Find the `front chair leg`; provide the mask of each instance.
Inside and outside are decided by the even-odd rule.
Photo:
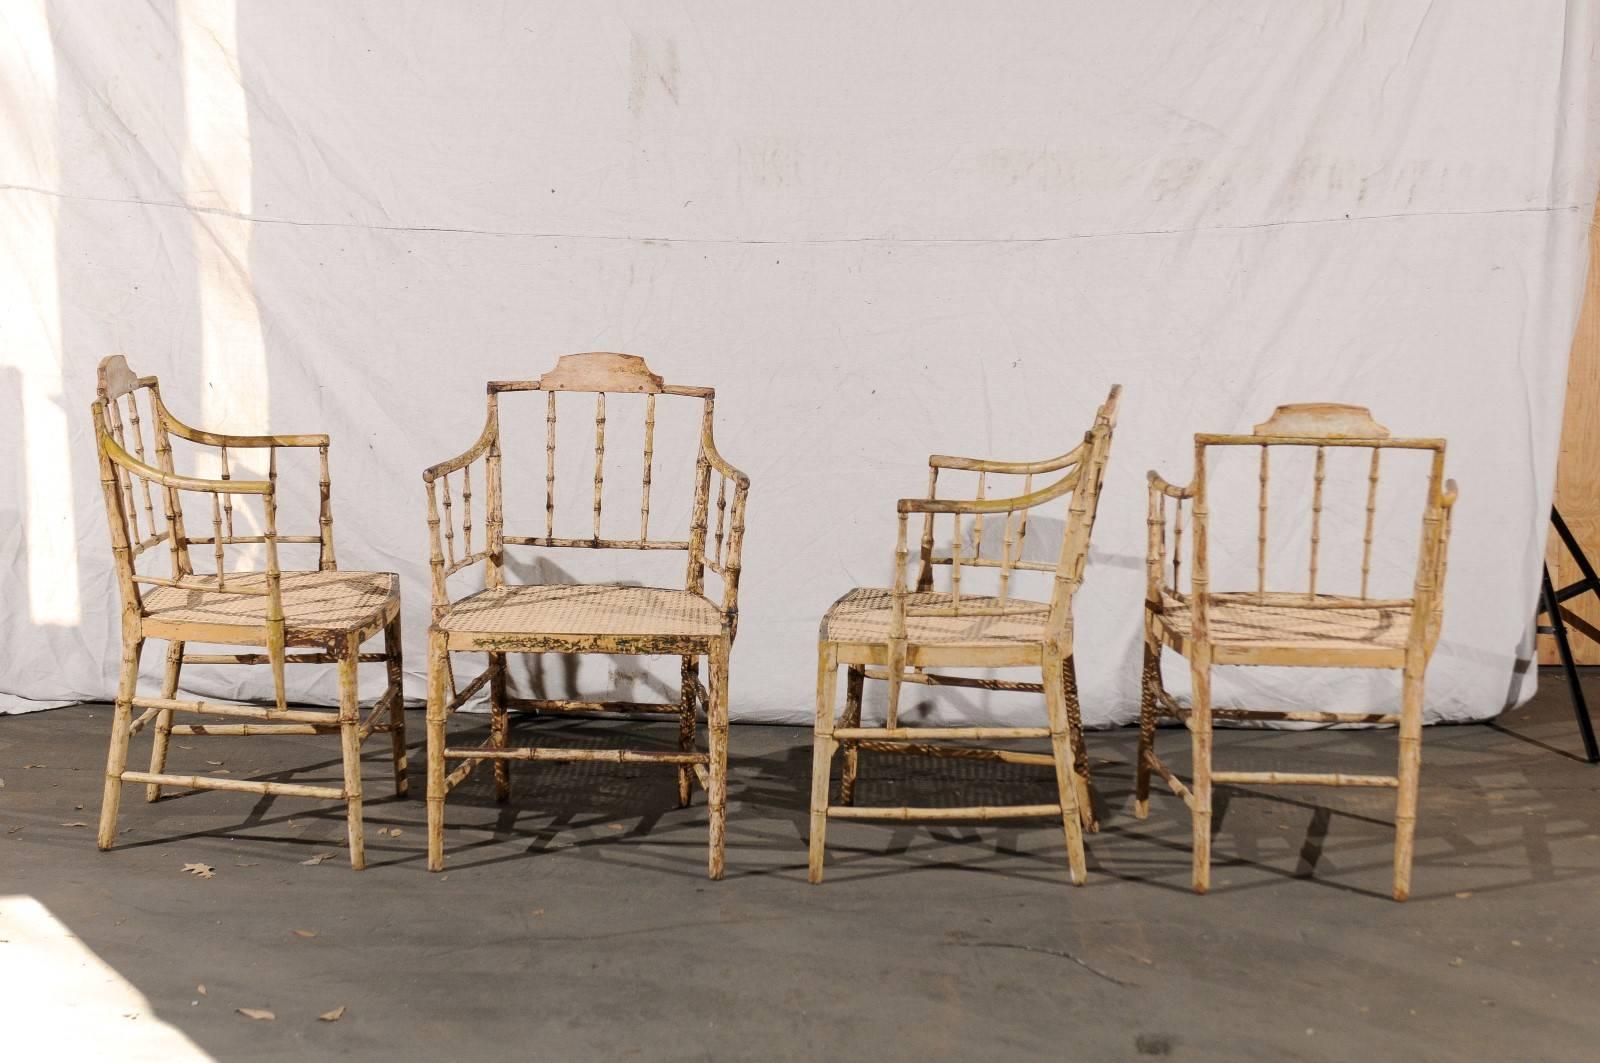
[[[110,849],[114,842],[122,786],[121,777],[126,765],[132,715],[132,700],[136,689],[143,638],[125,638],[118,687],[114,710],[111,739],[108,754],[97,843],[100,850]]]
[[[443,844],[444,806],[447,789],[445,767],[445,725],[447,709],[446,691],[448,662],[447,636],[443,632],[431,630],[429,636],[427,701],[426,708],[426,765],[427,787],[426,791],[428,850],[427,866],[430,871],[442,871],[444,864]]]
[[[347,829],[351,867],[357,871],[365,867],[358,672],[360,649],[359,639],[352,635],[341,644],[338,666],[339,694],[339,718],[345,799],[347,807]]]
[[[1399,728],[1399,756],[1393,879],[1393,898],[1404,902],[1410,894],[1417,807],[1420,777],[1422,714],[1425,661],[1408,662],[1404,671],[1401,718]]]
[[[836,650],[830,645],[819,646],[817,699],[811,786],[810,823],[808,854],[808,881],[818,885],[823,879],[829,791],[832,757],[837,744],[833,737],[834,725],[834,700],[836,692],[838,663]]]
[[[165,768],[170,739],[173,716],[173,710],[165,709],[159,711],[156,717],[149,769],[152,774],[162,773]],[[176,697],[185,646],[183,641],[174,641],[169,644],[164,671],[161,698],[170,700]],[[161,793],[161,784],[151,783],[146,785],[146,801],[153,802],[159,800]]]
[[[707,709],[707,726],[709,743],[708,788],[709,835],[708,874],[712,880],[720,880],[724,874],[725,828],[727,791],[729,706],[728,696],[728,665],[730,648],[727,641],[721,641],[713,647],[709,657],[709,703]]]
[[[1210,692],[1210,661],[1193,661],[1191,665],[1192,706],[1190,719],[1193,773],[1192,787],[1193,807],[1193,888],[1196,893],[1207,893],[1210,885],[1210,860],[1212,817],[1212,726]]]
[[[1082,885],[1086,879],[1086,864],[1074,760],[1067,713],[1063,662],[1046,657],[1043,666],[1043,683],[1049,721],[1053,763],[1067,849],[1071,881],[1076,885]]]
[[[401,625],[399,610],[385,628],[385,652],[388,687],[388,695],[392,698],[389,716],[395,792],[397,796],[406,797],[409,792],[408,758],[406,746]]]

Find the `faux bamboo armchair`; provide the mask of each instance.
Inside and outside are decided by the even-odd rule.
[[[836,601],[824,616],[819,634],[818,687],[810,811],[809,881],[822,881],[828,819],[949,821],[1061,816],[1073,883],[1082,884],[1086,873],[1082,830],[1094,824],[1073,657],[1073,599],[1081,582],[1121,388],[1113,387],[1081,443],[1065,454],[1038,462],[1014,462],[932,455],[927,497],[899,500],[893,588],[855,588]],[[859,753],[864,750],[993,760],[1054,767],[1058,803],[976,807],[864,807],[853,803]],[[1049,722],[1045,727],[901,727],[898,720],[900,692],[906,683],[1043,693]],[[1065,498],[1070,498],[1058,560],[1053,564],[1023,559],[1029,512]],[[1051,572],[1054,584],[1048,603],[1008,595],[1014,571]],[[864,727],[861,716],[864,683],[868,678],[888,683],[886,721],[881,727]],[[1022,682],[946,674],[929,668],[1040,668],[1041,683]],[[938,498],[940,472],[977,474],[975,498]],[[1049,754],[942,743],[1044,738],[1051,742]],[[998,594],[962,593],[962,569],[997,570]],[[922,517],[919,567],[914,589],[907,583],[908,525],[914,514]],[[999,558],[983,553],[985,517],[1002,516]],[[951,516],[950,553],[935,552],[935,519]],[[839,800],[830,804],[830,777],[834,753],[844,751]],[[991,496],[991,477],[1021,479],[1021,494]],[[847,669],[846,701],[842,727],[835,712],[839,667]],[[948,591],[934,590],[937,566],[949,567]],[[1035,477],[1055,477],[1045,486],[1035,488]],[[970,516],[971,551],[964,553]]]
[[[538,380],[489,383],[487,422],[478,440],[464,454],[426,470],[434,616],[429,638],[428,737],[428,867],[442,870],[445,796],[485,760],[493,763],[497,799],[508,799],[511,760],[664,764],[677,768],[679,807],[688,805],[694,780],[707,790],[709,811],[709,877],[723,877],[728,743],[728,660],[736,629],[748,477],[722,458],[713,441],[713,389],[667,385],[636,356],[610,353],[567,354]],[[676,704],[515,697],[508,690],[506,655],[544,653],[673,655],[681,657],[681,693]],[[506,546],[560,549],[679,551],[688,555],[683,588],[589,584],[509,585],[506,580]],[[678,752],[508,745],[510,709],[550,712],[665,713],[678,718]],[[505,534],[499,397],[518,392],[545,392],[546,454],[543,536]],[[657,400],[697,399],[702,405],[688,540],[652,537],[650,520]],[[556,535],[557,399],[564,392],[593,394],[594,458],[591,536]],[[642,493],[636,533],[610,538],[602,532],[608,395],[643,395]],[[487,685],[492,721],[487,746],[455,747],[446,742],[446,716]],[[463,687],[456,687],[450,654],[487,653],[488,668]],[[485,589],[452,601],[447,578],[481,564]],[[483,539],[473,544],[473,468],[485,495]],[[705,709],[709,752],[696,751],[696,706]],[[707,569],[721,580],[721,598],[714,602],[705,592]],[[708,660],[708,684],[699,682],[699,659]],[[453,502],[451,479],[459,481],[459,508]],[[714,527],[711,518],[713,479],[716,483]]]
[[[1149,473],[1149,542],[1139,749],[1136,773],[1135,815],[1147,817],[1150,773],[1159,774],[1190,809],[1193,820],[1193,888],[1203,894],[1209,887],[1213,787],[1219,784],[1288,784],[1395,788],[1397,792],[1392,896],[1403,901],[1409,894],[1418,790],[1425,671],[1441,627],[1447,540],[1457,487],[1443,478],[1445,442],[1439,439],[1393,439],[1365,408],[1332,404],[1282,405],[1250,435],[1195,435],[1195,477],[1188,487],[1174,487],[1154,472]],[[1216,771],[1212,765],[1212,734],[1215,719],[1398,725],[1399,755],[1397,775]],[[1218,708],[1211,704],[1211,672],[1216,665],[1402,669],[1402,700],[1399,714]],[[1207,500],[1208,451],[1253,447],[1259,450],[1255,591],[1213,591],[1209,553],[1211,518]],[[1382,455],[1400,450],[1430,454],[1414,585],[1409,598],[1383,599],[1369,595]],[[1308,573],[1304,591],[1268,589],[1269,485],[1272,451],[1313,447]],[[1326,573],[1318,574],[1329,450],[1369,450],[1358,594],[1328,594]],[[1162,715],[1178,717],[1191,733],[1193,780],[1186,786],[1154,753],[1155,724]],[[1180,706],[1161,683],[1161,651],[1166,646],[1189,660],[1192,695],[1189,707]],[[1181,590],[1184,504],[1192,509],[1192,563],[1189,592]]]
[[[335,565],[327,435],[234,435],[197,429],[178,420],[164,405],[155,376],[137,377],[120,354],[101,361],[93,410],[102,486],[122,604],[122,654],[98,834],[99,849],[114,843],[122,785],[143,782],[148,801],[158,800],[163,786],[330,799],[346,803],[351,866],[365,866],[360,747],[373,733],[390,733],[396,794],[407,791],[398,585],[394,574],[339,571]],[[165,769],[171,736],[335,734],[340,736],[344,783],[330,786],[167,773]],[[285,535],[277,532],[277,453],[282,448],[316,448],[320,463],[319,529],[316,535]],[[276,698],[270,707],[175,698],[184,664],[269,666]],[[339,710],[292,709],[285,700],[285,666],[305,663],[338,665]],[[140,654],[148,638],[169,642],[159,697],[137,695]],[[221,477],[209,478],[175,473],[172,438],[215,452]],[[364,721],[359,714],[358,664],[385,662],[388,686]],[[282,570],[277,550],[283,544],[317,548],[318,567],[309,571]],[[149,772],[127,769],[129,739],[154,723]],[[240,452],[267,452],[267,480],[234,479],[233,464]],[[252,544],[264,551],[264,569],[228,572],[226,549]],[[209,535],[191,534],[183,501],[185,495],[209,499]],[[140,573],[139,558],[164,543],[171,564],[165,577]],[[265,648],[265,652],[192,653],[191,643]],[[195,571],[196,546],[210,546],[212,572]],[[254,722],[233,723],[173,722],[179,714]],[[361,644],[382,632],[383,653],[361,653]],[[237,501],[241,525],[259,520],[258,531],[235,527]]]

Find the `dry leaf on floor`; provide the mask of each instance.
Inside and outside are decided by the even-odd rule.
[[[29,763],[24,765],[25,769],[45,768],[46,765],[39,763]]]
[[[185,863],[182,868],[182,871],[193,874],[199,877],[207,879],[213,878],[215,873],[215,868],[203,863]]]
[[[241,1007],[236,1009],[237,1012],[253,1020],[275,1020],[276,1016],[272,1011],[264,1009]]]
[[[226,762],[221,760],[207,760],[206,763],[210,765],[217,766],[221,766]]]
[[[197,984],[196,990],[199,995],[203,996],[207,995],[207,990],[205,984]]]
[[[72,828],[88,827],[87,823],[79,821],[72,822],[61,823],[61,827]]]
[[[347,1009],[347,1005],[341,1005],[330,1011],[320,1014],[318,1017],[320,1021],[329,1022],[335,1022],[342,1018]]]
[[[318,853],[306,860],[299,862],[303,866],[315,866],[334,858],[335,854],[329,853]]]
[[[305,929],[295,929],[292,934],[302,938],[310,939],[318,936],[316,931]]]
[[[77,810],[83,810],[85,806],[82,804],[75,804],[74,809]],[[0,780],[0,786],[3,786],[3,780]]]
[[[388,834],[392,837],[400,837],[403,833],[402,829],[398,827],[389,829]]]

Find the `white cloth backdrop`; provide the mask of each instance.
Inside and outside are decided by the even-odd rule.
[[[1596,7],[1586,2],[1012,3],[708,3],[244,3],[192,0],[95,4],[10,0],[0,12],[0,683],[7,709],[110,696],[117,657],[117,606],[87,413],[98,358],[124,351],[139,372],[159,374],[175,412],[223,430],[331,431],[340,566],[399,571],[406,603],[408,691],[420,696],[427,595],[422,467],[462,450],[481,428],[484,380],[538,376],[566,351],[637,352],[670,381],[717,387],[720,447],[753,478],[732,702],[737,719],[803,721],[811,714],[816,620],[844,588],[888,580],[896,497],[921,491],[929,451],[1035,458],[1069,447],[1112,381],[1126,389],[1078,622],[1078,660],[1089,722],[1126,721],[1135,712],[1147,468],[1187,481],[1195,430],[1245,430],[1283,401],[1365,403],[1398,434],[1448,436],[1450,474],[1461,482],[1443,636],[1428,679],[1429,719],[1486,718],[1532,693],[1529,633],[1596,180]],[[1236,675],[1225,696],[1351,706],[1393,703],[1393,684],[1358,673]],[[266,674],[194,669],[186,685],[212,695],[263,695]],[[929,716],[1023,719],[1037,704],[953,697]],[[506,466],[511,493],[540,488],[543,447],[531,430]],[[1402,588],[1417,527],[1410,517],[1379,528]],[[639,686],[622,663],[580,676],[593,689]],[[326,702],[332,677],[316,668],[298,674],[305,695]],[[1304,526],[1288,525],[1278,563],[1293,565]],[[1243,482],[1231,497],[1252,528],[1254,498]]]

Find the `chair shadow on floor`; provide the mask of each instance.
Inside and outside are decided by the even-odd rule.
[[[450,870],[465,871],[571,850],[627,868],[703,880],[704,800],[678,809],[673,773],[649,766],[588,763],[517,765],[509,802],[495,801],[491,774],[475,775],[457,791],[447,828],[453,836]],[[1389,865],[1393,822],[1380,794],[1292,794],[1219,786],[1216,811],[1218,896],[1306,883],[1348,894],[1387,899],[1383,873]],[[1555,803],[1544,790],[1561,786],[1532,773],[1528,758],[1509,752],[1474,758],[1470,781],[1526,774],[1526,786],[1425,782],[1419,831],[1419,901],[1453,898],[1457,888],[1427,890],[1429,869],[1503,872],[1504,880],[1472,884],[1474,894],[1594,878],[1597,872],[1559,867],[1550,853],[1560,843],[1600,833],[1600,808],[1579,815],[1567,800],[1560,816],[1546,815]],[[1050,821],[1009,824],[847,824],[830,848],[830,885],[943,869],[1068,887],[1065,849]],[[1190,895],[1189,822],[1177,800],[1157,795],[1147,822],[1131,818],[1133,731],[1091,733],[1090,747],[1101,831],[1089,837],[1090,888],[1098,881],[1138,883]],[[742,757],[736,727],[731,762],[728,877],[804,879],[811,751],[796,728],[796,743],[771,752]],[[856,798],[863,803],[961,804],[966,802],[1047,800],[1053,784],[1049,772],[1022,765],[880,753],[864,757]],[[248,833],[251,843],[277,843],[262,855],[293,861],[341,846],[342,809],[317,804],[278,813],[277,797],[263,796],[235,823],[118,842],[130,849]],[[367,801],[371,867],[419,865],[425,860],[424,802],[384,795]],[[671,748],[675,725],[565,716],[512,718],[515,730],[538,729],[542,739],[583,747],[615,744],[619,728],[642,748]],[[1379,770],[1393,758],[1393,743],[1359,730],[1322,730],[1295,736],[1304,753],[1356,771]],[[1282,749],[1283,732],[1235,733],[1229,734],[1228,755],[1243,759]],[[266,773],[274,782],[334,779],[341,768],[336,757]],[[1437,748],[1470,738],[1469,728],[1431,728],[1430,743]],[[488,717],[467,714],[456,723],[469,738],[488,729]],[[280,829],[292,820],[325,828],[326,837],[296,836]],[[1182,743],[1182,731],[1163,727],[1158,742]],[[380,773],[381,754],[373,752],[367,770]],[[175,792],[159,806],[191,796]],[[1175,768],[1188,766],[1174,749]]]

